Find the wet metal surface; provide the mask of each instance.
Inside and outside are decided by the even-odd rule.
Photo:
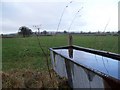
[[[74,58],[70,59],[77,63],[81,65],[83,65],[87,67],[91,68],[98,71],[110,76],[120,80],[120,75],[118,70],[120,70],[119,68],[120,62],[120,61],[106,57],[98,55],[97,55],[83,51],[75,50],[74,48],[73,53],[73,57]],[[58,49],[54,50],[54,51],[63,56],[67,58],[69,58],[68,51],[68,49]]]

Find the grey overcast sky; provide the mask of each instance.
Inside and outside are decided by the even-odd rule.
[[[86,32],[87,31],[104,31],[105,26],[108,24],[108,25],[105,31],[118,31],[118,1],[120,0],[72,0],[73,1],[71,4],[70,2],[71,0],[6,0],[2,0],[0,4],[0,22],[1,28],[0,33],[14,33],[18,32],[19,27],[22,26],[26,26],[30,28],[34,31],[37,29],[33,28],[33,25],[40,25],[41,23],[41,30],[54,31],[56,31],[59,20],[62,13],[65,7],[68,3],[70,3],[68,6],[65,10],[64,14],[62,18],[60,26],[58,31],[64,31],[64,30],[68,31],[68,29],[72,20],[77,12],[82,6],[83,8],[76,16],[72,25],[70,29],[70,31],[74,31],[78,32],[82,31]]]

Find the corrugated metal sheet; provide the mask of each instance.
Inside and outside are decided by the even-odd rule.
[[[54,61],[55,70],[58,74],[59,75],[62,77],[66,77],[67,79],[66,67],[64,58],[63,58],[59,55],[56,54],[55,57],[55,61],[54,59],[55,63]]]
[[[67,73],[66,70],[65,59],[59,55],[58,54],[54,54],[51,50],[50,54],[51,52],[51,60],[53,68],[59,76],[64,77],[68,78],[67,77]]]
[[[104,88],[103,81],[103,79],[97,75],[96,75],[93,73],[87,70],[86,70],[83,68],[64,58],[57,54],[53,54],[52,50],[51,52],[51,59],[53,68],[60,77],[64,77],[68,78],[69,83],[71,87],[76,88]]]

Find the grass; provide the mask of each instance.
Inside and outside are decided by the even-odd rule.
[[[44,55],[38,43],[38,39],[35,37],[29,37],[25,38],[3,38],[2,41],[2,48],[0,48],[1,49],[2,49],[2,71],[2,87],[5,88],[64,88],[70,88],[68,84],[68,82],[65,78],[61,78],[54,73],[50,68],[50,74],[51,72],[52,79],[51,79],[47,70],[46,60]],[[118,53],[118,37],[116,36],[87,36],[73,35],[73,44],[76,45],[84,47],[92,48],[109,51],[111,52]],[[68,44],[68,36],[64,35],[59,35],[55,36],[40,36],[39,39],[41,46],[48,55],[49,57],[49,50],[47,50],[51,47],[56,47],[63,46]],[[50,62],[50,56],[49,58],[49,64]],[[0,74],[1,76],[1,72]]]
[[[14,69],[33,69],[37,70],[46,69],[47,66],[46,66],[44,54],[42,52],[38,44],[38,41],[36,37],[28,37],[26,38],[6,38],[2,39],[2,64],[3,62],[2,70],[4,71],[8,71]],[[101,50],[104,50],[116,53],[118,53],[118,37],[116,36],[87,36],[73,35],[73,40],[75,45],[86,47],[93,48]],[[66,38],[69,36],[63,35],[60,35],[56,36],[45,36],[39,37],[39,39],[41,43],[42,48],[44,49],[46,53],[49,53],[48,48],[53,47],[55,47],[67,45],[67,44],[68,39]],[[49,60],[50,62],[50,57]]]
[[[29,88],[27,89],[32,88],[38,88],[42,89],[47,88],[66,88],[70,89],[70,87],[69,87],[67,79],[63,78],[59,78],[59,77],[55,72],[51,70],[51,74],[52,80],[49,76],[48,72],[44,71],[39,72],[41,71],[31,70],[14,70],[8,73],[2,73],[2,79],[3,79],[2,83],[3,83],[2,87],[5,88]]]
[[[118,36],[73,36],[74,40],[74,42],[76,45],[85,47],[92,48],[100,50],[108,51],[111,52],[118,53]]]
[[[3,46],[2,49],[2,58],[3,68],[2,66],[3,71],[6,71],[17,68],[20,69],[25,68],[29,69],[27,68],[37,69],[41,69],[46,67],[45,64],[45,59],[43,54],[38,44],[37,38],[35,37],[31,37],[27,38],[4,38],[2,41]],[[40,37],[39,39],[42,44],[43,49],[44,47],[45,52],[49,52],[48,51],[46,47],[51,47],[52,45],[51,40],[53,39],[50,37]]]

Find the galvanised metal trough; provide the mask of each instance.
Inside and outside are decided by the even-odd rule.
[[[69,84],[71,87],[72,88],[120,88],[120,56],[119,54],[104,52],[106,51],[101,51],[88,48],[80,47],[74,45],[72,46],[67,46],[54,48],[50,48],[50,52],[51,58],[52,66],[54,70],[60,77],[64,77],[68,79]],[[69,53],[68,49],[71,48],[73,49],[73,57],[71,58],[69,57]]]

